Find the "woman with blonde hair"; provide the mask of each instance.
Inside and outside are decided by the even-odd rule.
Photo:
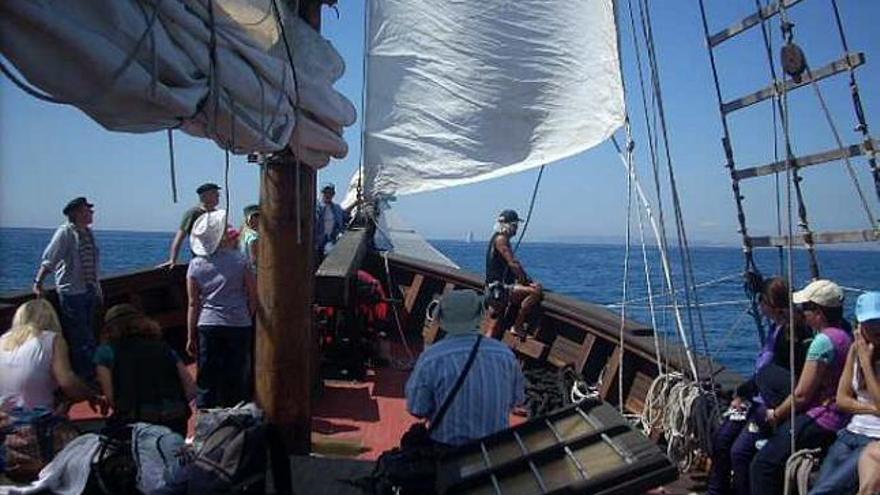
[[[95,359],[98,381],[113,410],[110,423],[125,424],[139,421],[166,426],[185,437],[191,411],[188,403],[195,395],[195,385],[180,358],[162,338],[161,326],[130,304],[119,304],[109,309],[105,316],[105,325],[102,332],[102,343],[95,352]]]
[[[57,314],[47,299],[39,298],[23,303],[15,312],[11,327],[0,339],[0,396],[15,396],[20,406],[30,408],[43,407],[51,409],[56,408],[55,391],[59,388],[70,401],[97,400],[98,395],[77,377],[71,367],[67,342],[61,334],[61,328]]]

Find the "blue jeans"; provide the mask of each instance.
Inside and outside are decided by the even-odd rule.
[[[93,362],[96,345],[94,322],[98,301],[97,293],[94,287],[90,286],[86,292],[81,294],[69,294],[59,293],[59,302],[61,309],[61,322],[63,330],[63,335],[69,347],[71,365],[75,374],[89,384],[95,384],[95,366]]]
[[[822,464],[818,480],[815,486],[809,491],[810,495],[816,495],[846,493],[855,493],[859,490],[858,467],[858,462],[861,452],[867,444],[878,439],[850,432],[843,428],[838,434],[837,440],[830,448]]]
[[[205,325],[199,325],[198,330],[199,344],[197,382],[198,387],[197,404],[198,408],[231,407],[241,402],[247,402],[252,399],[253,381],[253,327],[240,327]]]
[[[790,420],[777,427],[774,433],[757,453],[751,465],[750,471],[751,495],[777,495],[783,493],[784,487],[784,473],[787,460],[791,453],[790,438],[790,430],[794,430],[797,449],[816,448],[825,449],[833,443],[837,432],[827,430],[816,423],[814,419],[803,413],[795,417],[794,428],[790,427]]]

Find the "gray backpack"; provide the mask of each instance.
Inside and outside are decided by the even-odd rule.
[[[240,415],[231,415],[223,420],[206,438],[189,470],[188,493],[192,495],[213,494],[263,494],[265,490],[268,453],[267,428],[266,424],[250,416]]]

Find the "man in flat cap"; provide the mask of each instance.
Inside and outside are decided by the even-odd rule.
[[[50,271],[54,271],[55,280],[61,311],[63,334],[70,347],[70,359],[74,372],[88,383],[95,383],[95,370],[92,360],[96,345],[93,323],[101,295],[99,280],[99,250],[90,227],[93,221],[93,205],[84,197],[77,197],[66,204],[62,211],[68,221],[58,228],[44,251],[38,271],[33,282],[33,293],[39,297],[43,296],[43,280]]]
[[[320,264],[327,253],[329,247],[333,246],[340,235],[344,232],[349,219],[347,212],[338,204],[333,201],[335,194],[335,186],[331,183],[325,183],[321,190],[322,197],[316,208],[316,216],[314,226],[314,238],[317,263]]]
[[[177,261],[180,249],[183,243],[184,239],[188,237],[196,220],[205,212],[214,211],[219,203],[219,194],[220,186],[214,183],[204,183],[195,190],[199,197],[199,204],[189,209],[185,212],[171,245],[169,259],[158,266],[172,269]]]

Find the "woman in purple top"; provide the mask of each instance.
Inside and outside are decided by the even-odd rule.
[[[771,429],[765,420],[766,408],[778,406],[789,393],[790,374],[794,368],[795,377],[800,374],[806,353],[806,340],[808,331],[798,313],[795,317],[795,359],[793,368],[789,360],[789,339],[791,334],[789,321],[789,287],[783,278],[775,277],[765,281],[759,299],[761,312],[771,323],[771,328],[767,339],[756,360],[754,373],[748,380],[737,387],[725,420],[713,436],[712,443],[712,463],[708,481],[707,494],[718,495],[733,493],[748,494],[750,490],[749,481],[750,464],[756,452],[755,442],[770,435]]]
[[[792,395],[787,398],[778,407],[766,410],[766,420],[775,427],[774,434],[758,452],[751,466],[750,474],[751,490],[753,494],[778,494],[783,492],[785,464],[791,453],[791,432],[794,431],[796,449],[811,448],[827,449],[835,440],[837,431],[846,424],[848,416],[837,408],[835,399],[837,387],[852,339],[843,328],[843,292],[838,285],[828,280],[816,280],[793,294],[793,302],[798,304],[807,324],[817,332],[808,350],[805,364]],[[792,408],[796,413],[793,424],[790,419]]]
[[[238,232],[227,227],[225,211],[218,210],[201,215],[195,224],[190,237],[192,250],[197,256],[190,262],[187,274],[188,312],[187,352],[198,360],[197,384],[198,388],[197,404],[199,408],[228,407],[251,399],[253,386],[253,334],[252,315],[256,306],[256,281],[247,261],[237,248]]]

